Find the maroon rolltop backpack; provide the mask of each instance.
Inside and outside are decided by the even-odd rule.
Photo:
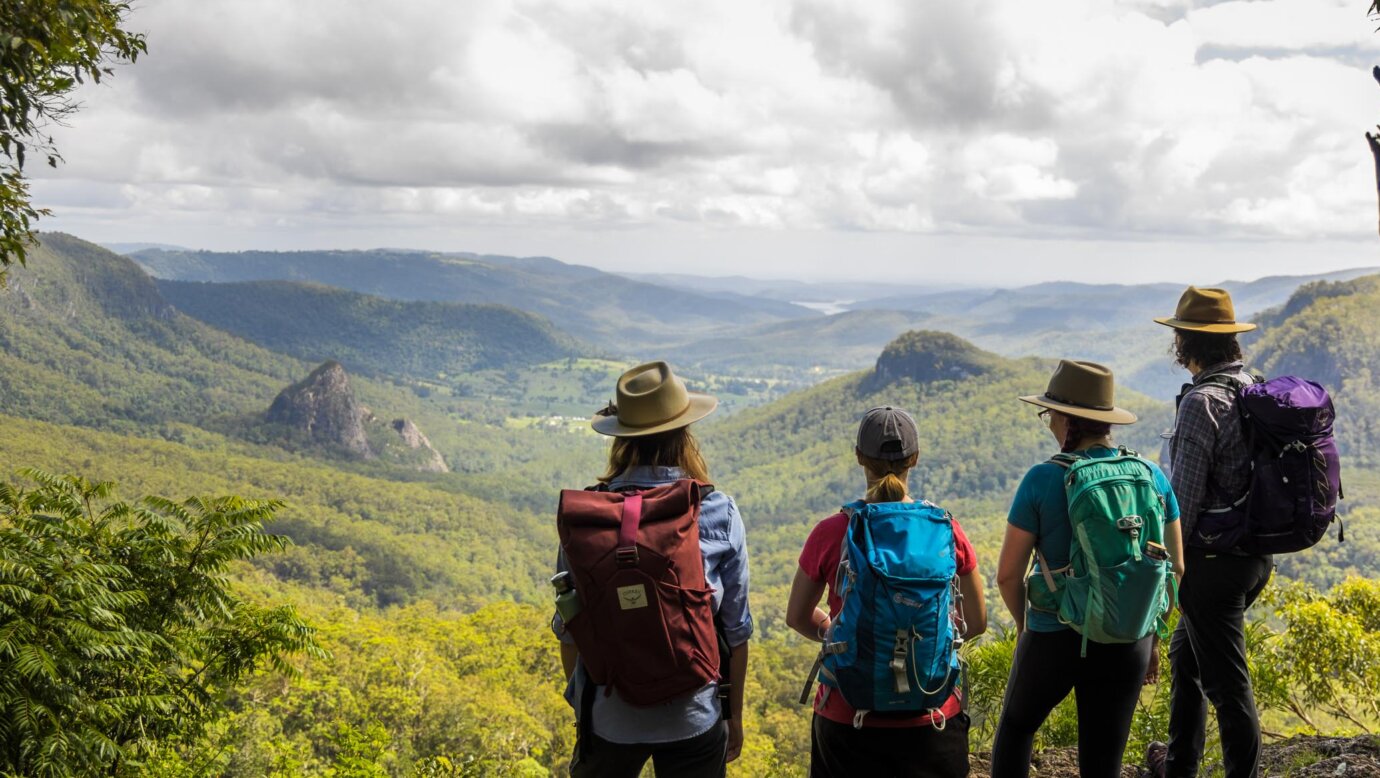
[[[706,583],[699,539],[699,505],[714,487],[686,479],[644,490],[562,490],[557,516],[559,540],[581,602],[580,612],[566,623],[591,681],[615,689],[623,700],[635,705],[652,706],[721,681],[720,644],[714,623],[713,588]]]

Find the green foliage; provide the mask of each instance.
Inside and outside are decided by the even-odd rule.
[[[87,80],[98,82],[113,72],[107,62],[133,61],[147,49],[143,36],[122,29],[131,4],[117,0],[10,0],[0,16],[0,154],[7,160],[0,164],[0,281],[4,281],[4,270],[14,262],[23,264],[33,237],[32,223],[47,212],[32,207],[22,171],[35,150],[54,168],[61,159],[50,138],[44,136],[47,127],[68,117],[76,108],[67,96],[77,85]]]
[[[163,743],[197,737],[208,722],[220,716],[229,690],[259,667],[267,666],[280,673],[291,672],[288,657],[298,653],[320,654],[313,631],[289,605],[270,609],[246,602],[232,591],[228,578],[231,564],[283,548],[286,540],[262,530],[280,504],[235,498],[192,498],[180,503],[153,496],[134,504],[113,501],[113,484],[28,471],[32,489],[0,485],[0,723],[0,770],[28,775],[137,774],[141,760]]]
[[[332,775],[337,776],[520,776],[562,774],[568,765],[574,737],[573,717],[560,692],[563,686],[557,644],[547,627],[549,613],[536,607],[499,602],[467,615],[441,611],[426,603],[376,614],[337,607],[319,607],[312,620],[322,624],[321,643],[328,653],[311,658],[295,677],[265,671],[228,701],[232,712],[221,729],[167,757],[160,769],[167,776],[189,773],[193,764],[205,773],[230,776]]]
[[[1272,590],[1267,600],[1283,628],[1277,630],[1267,627],[1259,651],[1253,653],[1253,675],[1260,689],[1258,704],[1264,709],[1280,710],[1295,715],[1316,732],[1319,713],[1347,721],[1368,732],[1380,718],[1380,665],[1375,658],[1380,652],[1380,581],[1352,577],[1338,585],[1325,595],[1299,583]]]
[[[356,604],[397,604],[430,597],[457,607],[473,608],[494,599],[533,600],[554,559],[555,532],[551,521],[505,504],[483,501],[446,484],[400,482],[350,473],[313,460],[275,461],[252,449],[234,450],[225,440],[207,436],[206,451],[175,443],[37,423],[0,416],[0,461],[38,463],[51,470],[86,470],[100,473],[146,493],[225,493],[236,491],[248,497],[286,500],[288,504],[277,513],[275,529],[307,549],[260,557],[254,564],[302,576],[294,579],[323,586]]]

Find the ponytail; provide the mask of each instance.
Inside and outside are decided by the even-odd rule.
[[[858,454],[858,458],[869,478],[879,479],[866,491],[865,500],[870,503],[891,502],[900,502],[906,499],[908,495],[907,479],[910,469],[914,467],[918,459],[918,454],[899,460],[889,460],[875,459]]]
[[[866,500],[871,503],[888,502],[901,502],[907,497],[907,484],[898,474],[887,473],[866,492]]]

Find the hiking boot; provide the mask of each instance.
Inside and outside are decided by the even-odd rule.
[[[1166,766],[1168,747],[1166,743],[1158,741],[1152,741],[1147,747],[1145,758],[1147,773],[1153,778],[1163,778],[1166,774]]]

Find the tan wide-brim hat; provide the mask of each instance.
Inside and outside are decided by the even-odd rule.
[[[1174,317],[1154,318],[1155,322],[1180,330],[1219,334],[1230,334],[1246,332],[1256,329],[1255,323],[1236,323],[1234,308],[1229,292],[1219,288],[1198,288],[1190,285],[1181,296]]]
[[[1085,361],[1061,360],[1049,381],[1046,394],[1019,397],[1022,401],[1070,415],[1111,424],[1130,424],[1137,421],[1137,416],[1132,412],[1116,407],[1114,403],[1114,381],[1112,371],[1103,365]]]
[[[618,380],[616,390],[616,402],[598,412],[591,421],[593,429],[601,434],[619,437],[634,437],[656,434],[686,426],[705,417],[714,411],[718,403],[717,399],[710,395],[688,391],[683,381],[675,375],[667,362],[657,361],[640,365],[625,372]]]

